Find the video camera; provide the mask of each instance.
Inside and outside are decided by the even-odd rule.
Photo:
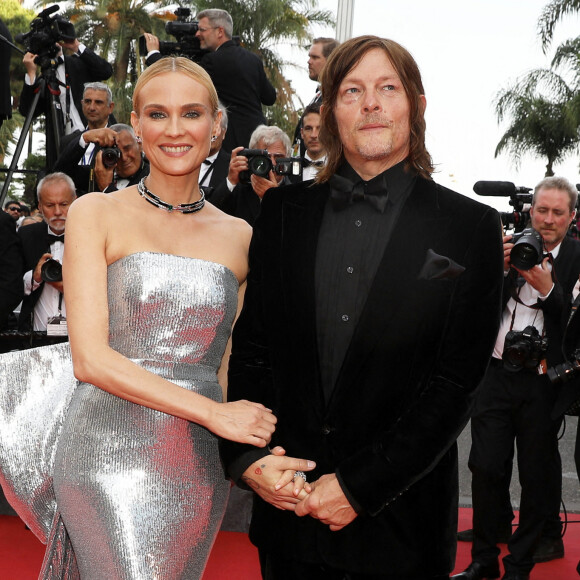
[[[529,211],[531,207],[533,197],[532,188],[522,187],[516,187],[512,182],[496,181],[477,181],[473,188],[475,193],[482,196],[493,196],[510,197],[509,205],[514,208],[514,212],[500,212],[501,221],[506,230],[512,229],[516,232],[520,232],[524,230],[530,217]]]
[[[165,25],[165,31],[176,38],[178,42],[168,41],[159,41],[159,50],[161,54],[165,56],[172,55],[182,55],[198,63],[201,58],[207,51],[200,48],[200,42],[196,35],[198,28],[198,22],[190,18],[191,12],[191,8],[179,7],[173,12],[177,17],[175,21],[168,21]],[[143,35],[139,37],[139,51],[141,55],[147,55],[147,50],[145,36]]]
[[[50,60],[55,58],[59,52],[58,42],[67,41],[74,41],[76,37],[76,33],[73,24],[69,22],[59,15],[51,17],[49,16],[60,9],[58,5],[53,5],[39,13],[35,19],[30,23],[30,31],[16,35],[15,41],[25,46],[26,50],[31,53],[37,55],[37,64],[44,68],[50,64]]]
[[[267,178],[271,170],[278,175],[301,175],[302,170],[300,158],[277,158],[275,166],[272,162],[268,151],[260,149],[243,149],[237,155],[248,157],[248,171],[243,171],[239,173],[240,182],[249,183],[251,174]]]

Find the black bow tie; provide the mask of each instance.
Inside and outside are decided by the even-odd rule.
[[[361,180],[354,184],[348,179],[339,175],[333,175],[330,179],[330,185],[331,191],[330,196],[333,208],[336,212],[342,210],[356,202],[362,201],[366,201],[380,213],[384,213],[388,203],[388,194],[384,176],[381,180],[369,186]]]
[[[64,234],[58,236],[49,233],[48,235],[47,233],[47,240],[49,244],[49,245],[55,242],[63,242],[64,244]]]
[[[303,158],[302,160],[302,164],[303,168],[306,168],[310,166],[321,168],[324,164],[324,161],[320,160],[316,161]]]

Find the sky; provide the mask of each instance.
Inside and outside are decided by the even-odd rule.
[[[402,3],[385,0],[354,0],[354,15],[352,35],[372,34],[393,39],[409,50],[421,69],[426,96],[427,145],[436,166],[434,180],[459,192],[494,206],[501,211],[511,211],[507,198],[483,198],[473,193],[473,184],[480,180],[511,181],[517,186],[533,187],[544,177],[546,161],[526,155],[518,169],[506,154],[494,159],[495,147],[508,126],[498,124],[492,103],[498,91],[509,86],[519,77],[535,68],[548,68],[554,49],[544,55],[537,34],[537,22],[548,0],[411,0]],[[303,60],[305,70],[288,72],[299,95],[307,104],[315,91],[315,83],[309,80],[306,72],[307,50],[297,61]],[[580,18],[573,14],[557,25],[553,47],[580,34]],[[575,184],[580,182],[578,155],[573,155],[563,164],[555,166],[555,173],[566,177]],[[337,12],[338,0],[318,0],[318,7]],[[315,28],[315,36],[335,36],[333,29]]]

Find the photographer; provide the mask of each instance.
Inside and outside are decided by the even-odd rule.
[[[61,40],[57,45],[59,49],[57,56],[56,77],[59,81],[60,91],[59,99],[62,125],[64,134],[69,134],[76,130],[83,130],[88,122],[82,108],[83,88],[86,82],[103,81],[111,77],[113,72],[111,64],[90,50],[75,37],[74,27],[58,15],[53,19],[67,25],[66,29],[70,31],[71,38]],[[19,104],[19,112],[26,117],[31,108],[38,82],[37,67],[38,55],[27,52],[23,58],[24,64],[27,72]],[[41,97],[34,112],[34,118],[46,112],[48,105],[45,98]],[[71,55],[63,55],[62,49],[69,51]]]
[[[113,146],[102,150],[97,153],[94,167],[96,191],[110,192],[122,189],[129,186],[138,184],[141,179],[149,174],[149,161],[144,157],[140,142],[136,137],[133,128],[125,124],[115,124],[109,128],[116,134]]]
[[[76,197],[74,185],[70,177],[62,173],[52,173],[43,178],[38,185],[37,192],[39,208],[45,221],[21,228],[18,233],[21,240],[24,259],[24,298],[19,319],[19,331],[45,331],[49,320],[56,316],[67,316],[63,298],[62,276],[59,281],[57,276],[46,277],[43,267],[49,259],[61,262],[64,250],[64,234],[68,209]]]
[[[271,169],[266,176],[260,176],[249,172],[249,157],[240,154],[245,148],[237,147],[232,151],[227,179],[216,188],[211,197],[211,202],[227,214],[247,220],[248,224],[253,225],[260,211],[261,201],[267,190],[290,182],[286,176],[277,174]],[[290,138],[277,126],[259,125],[250,137],[250,150],[267,150],[270,162],[274,167],[280,158],[289,158],[291,150]]]
[[[550,176],[536,186],[530,211],[531,225],[541,236],[547,257],[541,253],[536,264],[528,269],[514,268],[515,253],[512,236],[504,236],[504,263],[505,275],[502,321],[490,365],[478,395],[471,421],[472,441],[469,464],[472,475],[473,529],[472,563],[464,572],[452,577],[458,580],[476,580],[499,577],[497,526],[507,466],[511,465],[514,441],[517,445],[521,496],[519,525],[508,542],[508,555],[503,559],[505,570],[504,580],[527,579],[534,564],[534,552],[541,535],[547,533],[546,522],[558,512],[561,492],[561,467],[557,436],[561,421],[550,416],[559,390],[550,384],[546,373],[547,367],[561,362],[562,318],[580,271],[580,243],[565,236],[575,215],[577,189],[565,179]],[[558,532],[553,538],[553,550],[563,552],[561,538]]]
[[[115,146],[116,133],[109,127],[114,123],[112,93],[109,87],[102,82],[86,83],[83,94],[82,107],[88,125],[82,130],[77,130],[69,136],[64,137],[61,146],[61,150],[53,169],[56,172],[64,172],[72,178],[79,196],[96,189],[94,170],[96,155],[100,148]]]

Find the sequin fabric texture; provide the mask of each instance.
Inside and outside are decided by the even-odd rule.
[[[92,385],[81,383],[74,390],[57,441],[53,473],[56,508],[53,535],[49,542],[42,577],[49,579],[79,577],[83,580],[192,580],[201,577],[225,509],[229,487],[220,463],[216,437],[199,425],[126,401]],[[238,283],[233,273],[222,265],[202,260],[154,253],[136,253],[110,264],[108,271],[109,316],[110,343],[113,348],[143,367],[183,387],[220,401],[223,393],[216,377],[236,313]]]

